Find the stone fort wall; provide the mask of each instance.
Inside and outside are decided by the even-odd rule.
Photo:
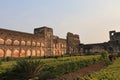
[[[77,52],[78,51],[79,43],[78,43],[79,41],[80,43],[79,38],[78,34],[75,38],[75,35],[73,38],[69,39],[69,37],[67,34],[67,39],[63,39],[58,37],[58,36],[53,35],[53,29],[51,28],[49,28],[45,26],[44,27],[36,28],[34,30],[34,34],[27,33],[23,32],[16,31],[4,29],[0,29],[0,57],[19,57],[36,56],[50,56],[63,55],[72,51],[69,51],[68,47],[73,45],[75,47],[73,47],[76,51],[71,52],[73,53],[73,54]],[[73,42],[69,42],[71,39]],[[77,40],[77,42],[75,41]],[[72,43],[74,42],[74,44]]]
[[[106,51],[112,53],[116,53],[120,52],[120,32],[112,31],[111,32],[110,30],[109,35],[110,40],[107,42],[102,43],[90,44],[81,44],[79,45],[80,53],[100,53],[104,51]]]

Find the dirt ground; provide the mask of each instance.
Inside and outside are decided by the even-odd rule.
[[[87,75],[91,73],[99,71],[105,67],[105,62],[99,62],[101,63],[97,63],[84,68],[78,70],[70,73],[65,74],[59,77],[62,78],[69,80],[72,80],[78,77],[82,77]],[[54,80],[56,80],[55,78]]]

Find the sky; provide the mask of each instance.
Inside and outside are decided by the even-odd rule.
[[[33,33],[34,28],[42,27],[43,26],[47,26],[53,28],[54,34],[62,38],[66,38],[66,36],[67,32],[71,32],[75,34],[79,34],[80,39],[81,43],[87,44],[96,43],[106,42],[109,41],[109,31],[114,30],[115,30],[118,32],[120,32],[120,0],[0,0],[0,28],[4,28],[7,29],[20,31],[24,32]]]

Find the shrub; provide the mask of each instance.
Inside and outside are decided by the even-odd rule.
[[[108,59],[108,52],[104,51],[101,53],[101,59],[105,60]]]
[[[41,61],[37,60],[27,60],[23,59],[25,60],[18,60],[11,70],[8,70],[4,73],[2,77],[5,77],[6,80],[12,80],[10,79],[15,80],[13,79],[17,80],[15,79],[20,80],[27,80],[33,78],[34,78],[39,75],[43,67],[43,63]]]
[[[2,64],[2,60],[0,58],[0,66]]]
[[[117,55],[117,57],[120,57],[120,52],[118,52]]]
[[[44,67],[43,72],[42,70],[42,75],[39,76],[41,80],[45,80],[50,79],[57,77],[58,77],[63,74],[71,72],[82,68],[90,65],[96,63],[100,61],[99,57],[89,57],[91,58],[78,59],[80,58],[75,58],[71,60],[71,59],[66,61],[60,62],[62,63],[50,64],[46,64]]]

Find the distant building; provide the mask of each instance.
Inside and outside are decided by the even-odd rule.
[[[110,40],[107,42],[102,43],[90,44],[80,44],[79,47],[81,53],[99,53],[105,51],[107,51],[111,53],[116,52],[120,52],[120,32],[112,31],[110,31],[109,34]]]
[[[53,34],[53,29],[51,28],[49,28],[45,26],[44,27],[36,28],[34,30],[34,34],[27,33],[23,32],[16,31],[4,29],[0,29],[0,57],[19,57],[36,56],[50,56],[63,55],[67,53],[70,54],[74,54],[79,52],[79,43],[80,45],[79,35],[73,35],[72,33],[68,33],[67,35],[67,39],[63,39],[58,37]]]

